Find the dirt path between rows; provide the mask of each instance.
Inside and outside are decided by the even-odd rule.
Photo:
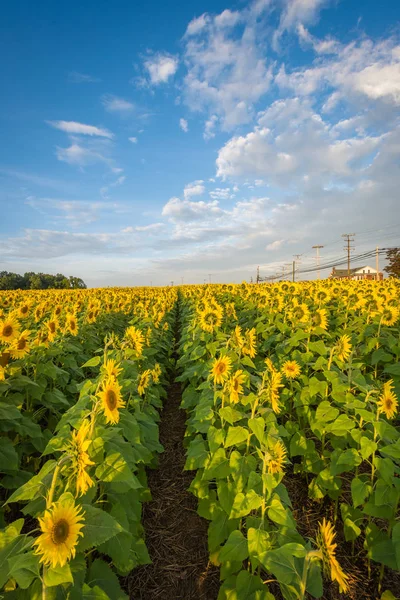
[[[183,446],[183,440],[186,427],[186,413],[179,408],[181,401],[181,387],[179,383],[171,383],[161,415],[160,428],[160,441],[166,449],[160,456],[158,469],[148,471],[148,482],[152,495],[152,501],[144,504],[142,523],[144,524],[146,544],[153,563],[136,568],[127,578],[125,588],[132,600],[217,600],[219,587],[219,570],[210,564],[207,543],[208,522],[197,514],[197,500],[188,490],[195,473],[182,470],[185,463],[185,450]]]

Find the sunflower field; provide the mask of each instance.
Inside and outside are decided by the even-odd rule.
[[[400,282],[390,279],[383,282],[324,281],[296,283],[182,286],[177,288],[121,288],[97,290],[0,292],[0,496],[0,588],[3,599],[127,599],[124,576],[150,561],[142,519],[142,503],[152,500],[145,473],[156,468],[163,448],[159,441],[158,426],[171,381],[179,382],[188,425],[182,444],[186,453],[185,469],[194,473],[189,491],[198,499],[198,514],[208,521],[208,561],[220,570],[219,600],[299,600],[308,598],[395,599],[400,589],[400,425],[397,412],[400,389]]]

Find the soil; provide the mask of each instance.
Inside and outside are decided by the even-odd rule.
[[[144,504],[142,521],[145,531],[145,541],[153,563],[135,568],[124,580],[123,585],[131,600],[217,600],[219,588],[219,570],[210,563],[207,542],[208,522],[197,514],[197,500],[188,490],[194,475],[193,471],[183,471],[186,458],[183,443],[186,426],[186,413],[179,408],[182,397],[180,383],[171,383],[164,405],[159,426],[160,441],[165,450],[160,456],[159,465],[155,470],[148,470],[148,483],[152,496],[152,501]]]

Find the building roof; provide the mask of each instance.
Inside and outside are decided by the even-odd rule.
[[[348,270],[346,269],[337,269],[333,267],[331,275],[333,277],[347,277],[348,275]],[[350,270],[350,276],[354,275],[359,272],[368,268],[368,269],[372,269],[375,271],[372,266],[366,265],[364,266],[352,268]]]

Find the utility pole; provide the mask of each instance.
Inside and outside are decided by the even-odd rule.
[[[258,284],[260,280],[259,266],[257,266],[257,270],[256,283]]]
[[[315,245],[311,247],[314,249],[316,249],[316,254],[317,272],[317,277],[318,281],[320,278],[320,249],[324,247],[323,245]]]
[[[377,270],[376,277],[377,282],[379,279],[379,248],[377,245],[376,250],[376,272]]]
[[[295,267],[296,263],[294,259],[292,263],[292,281],[295,282]]]
[[[351,246],[351,242],[355,241],[354,240],[355,233],[351,233],[347,234],[343,234],[342,236],[345,240],[347,245],[343,248],[347,251],[347,274],[349,280],[350,278],[350,256],[351,250],[354,250],[354,247]]]
[[[293,262],[292,280],[294,283],[295,279],[296,264],[301,262],[300,260],[301,254],[295,254],[293,256],[295,260]]]

